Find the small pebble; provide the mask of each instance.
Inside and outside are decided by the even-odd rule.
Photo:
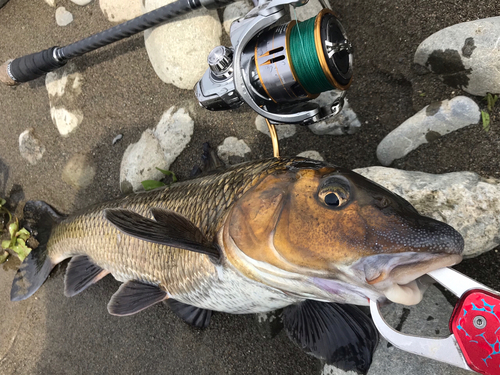
[[[19,149],[22,157],[27,160],[30,164],[35,165],[42,157],[45,151],[45,148],[35,136],[33,133],[33,129],[29,129],[20,134],[19,139]]]
[[[116,135],[112,141],[112,145],[114,145],[120,141],[121,139],[122,141],[123,135],[124,134],[118,134],[117,137]]]
[[[72,22],[73,20],[73,15],[63,7],[59,7],[56,9],[55,16],[57,25],[62,26],[66,26]]]

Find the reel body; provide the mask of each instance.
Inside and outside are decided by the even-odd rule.
[[[231,36],[232,48],[220,46],[213,49],[208,58],[209,68],[195,87],[195,93],[200,104],[210,110],[223,110],[236,108],[245,103],[273,123],[293,123],[310,124],[334,115],[341,111],[345,92],[352,81],[352,48],[338,19],[332,11],[324,9],[315,17],[300,23],[293,21],[280,25],[276,25],[286,15],[285,5],[304,5],[300,2],[287,0],[275,0],[260,5],[248,13],[244,18],[234,22],[231,27]],[[322,107],[312,101],[322,92],[336,90],[339,95],[335,102],[330,105]]]

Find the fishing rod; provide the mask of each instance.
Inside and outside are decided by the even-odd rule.
[[[230,31],[231,46],[218,46],[211,51],[208,57],[209,67],[194,89],[200,105],[211,111],[234,109],[245,103],[272,124],[294,123],[307,125],[335,116],[343,109],[345,93],[352,81],[353,48],[337,15],[323,4],[323,9],[315,16],[303,22],[293,20],[284,24],[279,24],[289,13],[289,6],[295,7],[304,6],[309,0],[263,0],[244,17],[232,23]],[[200,8],[215,9],[226,6],[235,0],[178,0],[160,8],[64,47],[52,47],[42,51],[8,61],[0,66],[0,82],[12,86],[38,78],[63,66],[72,59],[171,20],[179,16]],[[335,99],[326,106],[315,100],[321,93],[329,91],[336,93]]]

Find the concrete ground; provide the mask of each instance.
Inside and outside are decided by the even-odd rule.
[[[158,79],[149,63],[142,34],[73,61],[84,79],[79,105],[84,115],[83,123],[67,137],[61,137],[50,117],[48,96],[43,78],[15,88],[0,87],[0,195],[47,201],[62,212],[70,212],[120,195],[118,182],[121,157],[129,144],[137,141],[143,131],[156,125],[163,112],[174,105],[187,108],[195,123],[193,139],[171,168],[182,180],[199,160],[202,144],[207,141],[216,146],[230,135],[245,140],[252,150],[248,160],[272,156],[270,139],[255,129],[255,113],[246,107],[233,111],[213,113],[199,107],[192,91],[179,89]],[[18,263],[12,259],[0,269],[0,374],[157,374],[318,374],[320,363],[294,346],[282,331],[275,339],[263,339],[252,316],[215,315],[209,329],[199,331],[184,324],[162,304],[133,316],[118,318],[107,314],[106,303],[120,284],[108,277],[74,298],[63,296],[64,264],[57,267],[35,296],[18,304],[9,302],[10,285]],[[434,32],[459,22],[500,15],[500,5],[493,1],[389,1],[385,0],[333,2],[355,48],[355,80],[348,94],[349,102],[364,126],[353,136],[315,136],[306,128],[299,128],[295,136],[281,141],[282,155],[294,155],[307,150],[317,150],[327,161],[350,168],[379,165],[374,150],[385,135],[427,104],[465,94],[445,85],[431,74],[422,74],[412,66],[413,53],[421,41]],[[64,45],[111,26],[101,12],[96,0],[86,7],[80,7],[67,0],[56,1],[74,14],[74,22],[63,28],[55,25],[54,9],[41,0],[11,0],[0,11],[0,62],[55,45]],[[436,173],[468,170],[486,177],[500,177],[500,115],[498,106],[491,116],[491,131],[485,132],[480,124],[468,127],[424,145],[393,165],[398,168]],[[76,152],[89,155],[97,167],[96,176],[88,189],[76,190],[61,179],[62,169]],[[493,251],[481,257],[465,261],[458,269],[499,290],[498,278],[499,254]],[[18,145],[19,134],[31,127],[46,149],[42,159],[33,167],[20,156]],[[118,133],[124,138],[114,146],[110,143]],[[482,109],[487,105],[481,98],[473,97]],[[419,369],[409,369],[408,374],[418,374]],[[223,43],[229,42],[224,34]]]

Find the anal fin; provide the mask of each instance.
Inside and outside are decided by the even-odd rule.
[[[113,295],[108,304],[108,312],[113,315],[121,316],[132,315],[168,298],[167,293],[158,286],[140,282],[141,281],[130,280],[121,285],[117,292]]]
[[[187,304],[178,301],[173,299],[168,299],[166,302],[167,304],[177,316],[184,320],[185,322],[198,328],[204,328],[208,327],[213,311],[211,310],[200,308]]]
[[[79,255],[72,258],[68,265],[65,276],[65,288],[64,293],[67,297],[71,297],[79,293],[101,279],[109,273],[109,272],[94,264],[88,256],[84,255]]]
[[[290,339],[311,354],[345,371],[355,371],[362,374],[366,373],[371,365],[373,353],[378,343],[379,337],[378,332],[370,318],[361,311],[358,307],[353,305],[322,302],[311,300],[307,300],[298,304],[286,307],[283,311],[283,319],[284,327]]]

